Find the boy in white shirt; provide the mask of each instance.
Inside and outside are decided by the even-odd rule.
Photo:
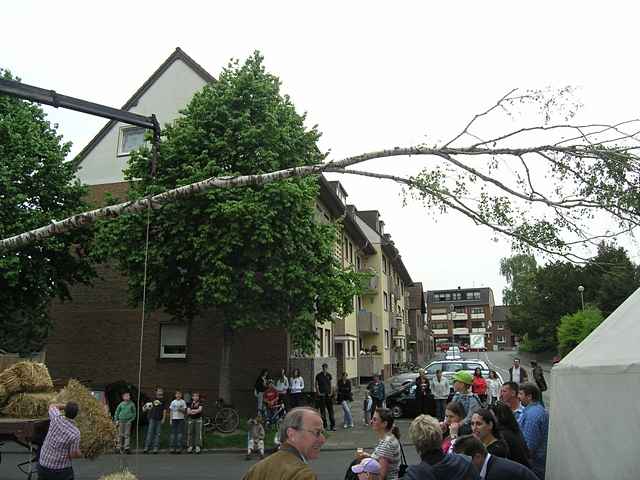
[[[180,454],[183,448],[183,439],[185,423],[185,414],[187,407],[186,403],[182,397],[182,391],[176,391],[175,398],[171,403],[169,408],[170,412],[171,431],[170,436],[170,452]]]

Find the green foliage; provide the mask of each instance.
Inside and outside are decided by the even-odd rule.
[[[86,190],[75,180],[72,164],[63,162],[70,149],[70,143],[64,143],[39,106],[9,96],[0,96],[0,237],[4,238],[40,227],[55,219],[61,219],[86,209],[83,199]],[[41,349],[51,327],[47,310],[51,298],[70,299],[69,286],[77,282],[87,283],[93,277],[93,270],[87,258],[76,254],[89,247],[87,231],[77,230],[43,241],[36,242],[17,251],[0,254],[0,348],[11,352],[26,353]],[[0,69],[0,77],[13,80],[10,73]]]
[[[524,337],[520,348],[529,351],[538,351],[555,349],[557,345],[557,333],[561,318],[581,309],[581,301],[578,286],[584,286],[584,301],[597,307],[606,316],[618,307],[640,284],[637,273],[637,267],[632,263],[624,249],[614,245],[602,243],[599,247],[597,256],[582,267],[569,262],[550,262],[543,266],[537,266],[534,257],[517,255],[501,260],[500,271],[509,284],[504,293],[504,303],[510,306],[509,324],[513,332]]]
[[[147,300],[151,309],[163,309],[177,319],[187,319],[209,312],[213,319],[222,318],[230,329],[286,327],[297,348],[308,351],[314,347],[316,322],[330,320],[333,313],[342,315],[352,310],[352,297],[358,291],[359,275],[342,269],[333,253],[338,231],[337,225],[323,225],[315,221],[315,202],[318,191],[318,178],[308,177],[275,182],[259,187],[215,189],[167,204],[151,213]],[[127,172],[133,197],[138,198],[216,176],[264,173],[291,167],[316,164],[325,158],[316,145],[320,135],[315,127],[308,129],[289,98],[280,94],[280,80],[265,71],[262,57],[257,52],[243,64],[231,62],[216,81],[196,94],[179,119],[164,130],[156,178],[149,177],[150,152],[144,149],[132,156]],[[102,224],[98,236],[100,258],[115,258],[120,269],[127,273],[133,303],[141,300],[146,214],[135,214]]]
[[[604,318],[601,311],[597,308],[592,306],[587,306],[586,308],[575,313],[566,315],[561,318],[557,331],[559,353],[563,356],[567,354],[591,333],[602,322]]]

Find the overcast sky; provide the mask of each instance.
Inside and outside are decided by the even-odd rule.
[[[623,2],[526,2],[479,2],[392,2],[263,2],[161,2],[37,2],[21,0],[4,5],[0,33],[0,67],[9,68],[26,83],[119,108],[178,45],[215,77],[231,57],[244,59],[257,48],[265,55],[267,68],[282,79],[284,92],[290,94],[299,111],[307,111],[309,124],[317,124],[323,133],[321,148],[337,158],[379,149],[452,138],[476,112],[489,106],[512,87],[579,86],[578,97],[584,105],[578,119],[610,122],[640,117],[640,98],[637,84],[638,8]],[[491,286],[499,303],[504,282],[498,272],[499,259],[510,254],[510,242],[455,215],[437,216],[412,201],[403,207],[399,186],[360,178],[340,177],[352,203],[360,210],[379,209],[414,281],[422,281],[426,289]],[[50,119],[60,123],[60,132],[74,144],[72,155],[78,152],[97,132],[105,120],[81,114],[50,109]],[[369,169],[398,174],[414,173],[423,160],[395,158],[373,162]]]

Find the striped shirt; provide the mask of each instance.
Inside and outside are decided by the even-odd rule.
[[[400,445],[398,440],[392,433],[388,433],[379,442],[371,456],[373,458],[377,460],[380,458],[384,458],[388,461],[389,465],[387,473],[386,480],[397,480],[399,477],[399,469],[401,457]]]
[[[79,450],[80,437],[80,433],[77,427],[73,421],[62,416],[58,408],[52,405],[49,409],[50,426],[41,450],[39,460],[39,464],[47,469],[58,470],[71,467],[71,459],[70,454],[75,451]]]

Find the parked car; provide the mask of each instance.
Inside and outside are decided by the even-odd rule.
[[[398,390],[393,392],[386,397],[386,405],[391,411],[394,418],[399,418],[405,416],[414,418],[418,413],[416,408],[415,393],[417,386],[413,383],[409,383],[400,387]]]
[[[463,370],[467,371],[473,374],[476,368],[480,367],[483,377],[488,378],[489,371],[489,367],[484,361],[476,359],[462,359],[454,361],[446,360],[435,361],[430,363],[424,367],[428,379],[432,379],[436,375],[436,371],[440,368],[444,377],[450,380],[453,375],[456,371]],[[419,374],[416,372],[408,372],[391,377],[390,382],[392,390],[397,390],[409,383],[414,383]],[[497,373],[499,378],[502,379],[499,373]]]
[[[445,360],[458,360],[462,359],[461,351],[459,347],[455,346],[456,347],[450,347],[445,353]]]

